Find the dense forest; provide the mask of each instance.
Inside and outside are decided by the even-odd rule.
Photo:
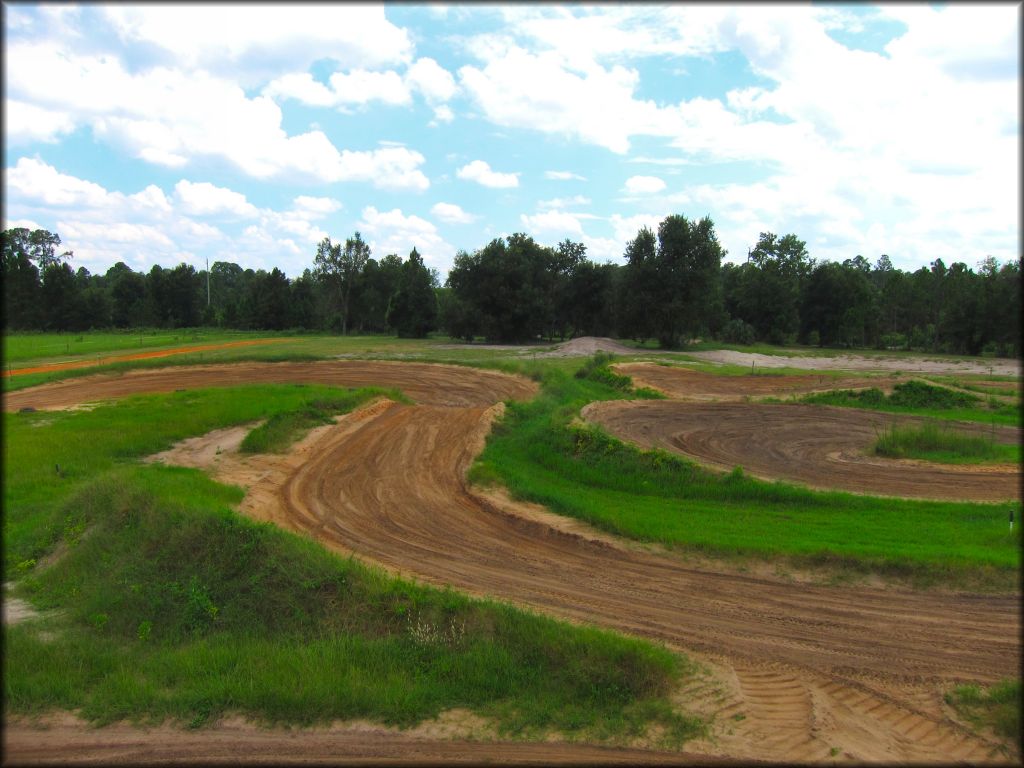
[[[623,265],[589,261],[583,244],[566,240],[551,248],[522,233],[496,239],[472,253],[459,251],[444,287],[414,248],[405,260],[393,253],[376,260],[358,232],[340,244],[324,238],[303,274],[291,280],[278,269],[253,271],[230,262],[215,262],[207,273],[183,263],[169,269],[156,265],[148,273],[136,272],[120,261],[100,276],[72,266],[73,253],[60,251],[60,236],[44,230],[12,229],[2,232],[5,330],[75,331],[106,328],[217,326],[227,328],[272,330],[299,329],[352,333],[391,333],[416,338],[438,329],[454,338],[512,342],[591,335],[657,340],[662,347],[677,348],[698,337],[747,344],[759,341],[841,347],[867,347],[1010,356],[1020,355],[1020,260],[1001,264],[989,256],[973,269],[960,261],[947,266],[939,259],[911,273],[896,269],[885,254],[872,264],[860,254],[843,262],[815,261],[796,234],[762,233],[743,264],[726,263],[711,220],[674,215],[662,220],[656,232],[644,228],[626,246]]]

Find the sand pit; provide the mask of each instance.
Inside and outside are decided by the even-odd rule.
[[[720,691],[704,702],[720,725],[714,741],[688,744],[687,749],[745,760],[827,761],[839,751],[853,760],[946,762],[988,760],[996,745],[951,720],[940,696],[954,680],[992,681],[1017,674],[1021,660],[1019,596],[917,593],[886,589],[793,585],[775,578],[706,571],[677,559],[586,538],[478,497],[465,483],[465,472],[479,451],[503,398],[532,396],[536,386],[520,378],[466,368],[404,364],[337,362],[164,369],[117,377],[94,377],[13,393],[19,399],[5,406],[57,407],[135,392],[230,384],[242,381],[316,381],[346,385],[373,384],[402,388],[418,402],[412,406],[383,401],[322,429],[281,461],[252,474],[244,511],[313,537],[335,551],[349,553],[426,582],[503,599],[564,618],[638,634],[693,653],[714,668]],[[402,752],[407,760],[425,753]]]
[[[894,460],[867,455],[878,434],[893,424],[918,424],[923,420],[855,409],[816,406],[727,403],[700,404],[671,401],[612,401],[588,405],[582,416],[620,438],[647,448],[664,448],[726,472],[738,465],[755,477],[797,482],[814,488],[845,490],[876,495],[945,500],[992,501],[1020,500],[1021,469],[1016,465],[944,465],[921,461]],[[998,443],[1013,444],[1020,441],[1020,429],[961,423],[955,426],[960,431],[994,436]]]

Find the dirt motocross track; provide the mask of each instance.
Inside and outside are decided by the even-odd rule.
[[[315,435],[274,470],[256,473],[243,511],[310,535],[338,552],[348,552],[424,581],[505,599],[569,619],[634,633],[689,652],[709,665],[713,679],[698,679],[682,696],[716,717],[715,740],[687,744],[688,752],[788,762],[854,760],[947,762],[1001,760],[995,743],[960,726],[942,700],[942,692],[955,681],[990,681],[1018,675],[1021,661],[1019,595],[965,595],[796,584],[779,579],[711,570],[605,537],[570,532],[467,488],[464,478],[505,398],[526,398],[537,390],[532,382],[492,372],[449,366],[352,362],[238,365],[141,371],[116,377],[89,377],[9,394],[4,409],[58,407],[131,393],[258,381],[314,381],[349,386],[372,384],[400,388],[418,402],[411,406],[383,401],[353,413]]]

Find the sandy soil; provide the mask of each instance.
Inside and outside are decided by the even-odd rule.
[[[920,424],[922,419],[836,407],[731,403],[699,404],[666,400],[662,401],[612,401],[592,404],[583,409],[583,416],[618,437],[647,448],[656,447],[673,451],[725,472],[738,465],[753,476],[768,479],[783,479],[822,489],[837,489],[877,495],[946,500],[999,501],[1020,499],[1021,470],[1017,465],[943,465],[930,462],[889,459],[868,455],[879,434],[892,425]],[[994,436],[998,443],[1016,444],[1022,435],[1019,428],[956,423],[958,431]]]
[[[787,583],[779,578],[708,571],[687,562],[554,527],[529,511],[520,515],[513,504],[499,504],[465,486],[465,471],[481,448],[501,398],[530,396],[532,382],[473,369],[377,363],[319,363],[164,370],[134,377],[77,379],[72,390],[51,385],[15,393],[21,404],[47,408],[126,393],[251,380],[315,379],[347,384],[372,383],[403,388],[420,403],[414,406],[381,401],[313,434],[297,451],[272,465],[249,467],[244,512],[316,538],[334,551],[356,554],[397,573],[481,595],[494,596],[575,621],[613,628],[667,643],[700,659],[710,671],[680,695],[717,719],[714,740],[687,744],[688,752],[750,760],[827,761],[838,755],[852,760],[945,762],[998,760],[995,741],[973,734],[953,719],[940,694],[955,681],[992,681],[1017,674],[1021,660],[1019,595],[957,595]],[[259,737],[248,735],[233,740],[234,755],[260,748]],[[494,746],[477,758],[507,754]],[[558,759],[537,745],[542,761]],[[406,752],[405,759],[419,760],[425,752]]]
[[[406,765],[443,766],[451,764],[546,765],[730,765],[736,762],[711,756],[555,742],[536,743],[505,741],[488,738],[444,738],[446,714],[438,720],[404,731],[359,721],[314,728],[265,728],[238,717],[227,718],[212,729],[187,730],[167,724],[143,727],[120,723],[97,729],[71,714],[48,715],[35,722],[22,717],[5,722],[3,731],[4,765],[102,764],[125,765],[282,765]]]
[[[1021,373],[1021,360],[999,358],[995,359],[955,360],[940,358],[929,358],[925,355],[905,357],[842,355],[833,357],[801,356],[790,357],[741,352],[729,350],[716,350],[699,352],[686,352],[687,355],[703,361],[750,367],[752,363],[756,368],[793,368],[818,370],[895,371],[946,374],[990,374],[1020,377]]]

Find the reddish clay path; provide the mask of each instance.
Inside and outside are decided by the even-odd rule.
[[[105,357],[101,357],[8,370],[2,372],[3,377],[13,377],[30,374],[54,372],[89,367],[118,362],[167,357],[184,354],[231,348],[277,343],[290,340],[282,338],[260,339],[181,347]]]

